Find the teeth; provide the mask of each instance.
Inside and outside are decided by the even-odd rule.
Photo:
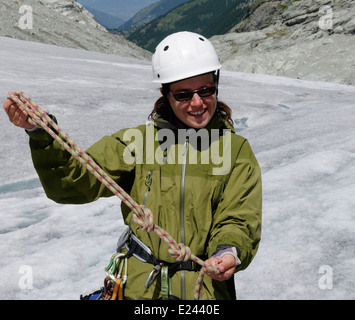
[[[190,112],[190,114],[195,115],[200,115],[204,113],[206,111],[204,110],[203,110],[199,112]]]

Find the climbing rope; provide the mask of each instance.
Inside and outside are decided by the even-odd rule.
[[[67,151],[101,182],[114,194],[120,198],[133,212],[133,219],[141,228],[145,232],[153,232],[166,243],[169,247],[168,251],[172,257],[179,261],[184,261],[191,260],[205,268],[210,272],[217,274],[219,273],[217,267],[205,262],[190,252],[190,248],[181,243],[177,243],[167,232],[153,222],[153,215],[149,208],[143,205],[139,205],[113,180],[96,164],[92,158],[88,155],[64,132],[58,126],[28,95],[21,91],[8,92],[8,98],[14,101],[20,108],[28,113],[28,122],[33,125],[43,129],[49,134]],[[197,279],[194,292],[194,300],[199,300],[201,297],[201,290],[205,273],[202,268]]]

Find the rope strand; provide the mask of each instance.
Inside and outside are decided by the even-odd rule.
[[[30,97],[21,91],[9,92],[8,98],[16,102],[21,109],[27,112],[29,123],[43,129],[67,151],[81,164],[113,193],[117,196],[132,210],[134,222],[141,227],[142,231],[149,232],[153,231],[160,238],[169,246],[168,252],[178,261],[186,261],[190,259],[205,268],[210,272],[219,273],[218,269],[210,264],[203,261],[192,253],[190,248],[181,243],[178,244],[167,232],[153,222],[153,215],[149,208],[143,205],[139,205],[112,179],[99,167],[91,157],[87,154],[64,132],[58,126]],[[201,291],[204,275],[203,269],[201,269],[196,284],[194,292],[194,299],[198,301],[201,297]]]

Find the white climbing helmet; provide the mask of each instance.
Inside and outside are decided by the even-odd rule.
[[[210,72],[218,71],[221,67],[219,59],[213,46],[209,40],[201,35],[194,33],[185,31],[175,33],[163,39],[156,48],[152,58],[153,82],[163,84],[169,83]]]

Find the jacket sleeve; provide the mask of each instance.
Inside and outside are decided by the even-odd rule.
[[[43,130],[40,130],[32,133],[28,133],[30,137],[30,145],[32,158],[34,165],[47,196],[56,202],[65,204],[81,204],[94,201],[101,197],[107,197],[114,194],[109,190],[99,181],[82,165]],[[133,172],[134,168],[133,164],[127,165],[123,158],[123,152],[126,146],[121,138],[123,133],[119,131],[118,133],[112,136],[106,136],[94,144],[86,151],[103,170],[124,189],[129,187],[126,182],[134,179],[127,179]]]
[[[208,255],[211,256],[218,251],[227,247],[236,247],[241,264],[237,267],[236,271],[245,269],[253,259],[257,251],[261,235],[262,194],[261,175],[260,168],[256,159],[247,140],[245,140],[240,150],[219,204],[214,214],[210,240],[208,247]]]

